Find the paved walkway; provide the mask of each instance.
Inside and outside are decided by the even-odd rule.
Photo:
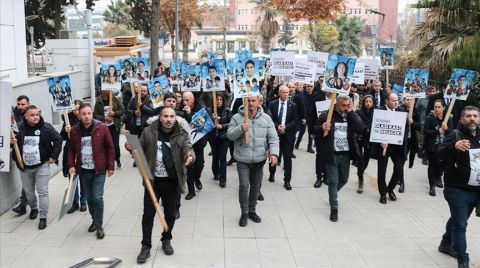
[[[240,211],[238,200],[238,179],[235,165],[228,167],[227,187],[223,190],[213,180],[208,156],[202,179],[204,187],[192,201],[182,200],[181,217],[175,224],[172,244],[175,250],[174,256],[165,256],[159,247],[161,228],[157,217],[155,222],[152,255],[144,267],[387,267],[456,267],[456,260],[438,252],[437,248],[449,213],[447,204],[439,190],[435,198],[429,196],[426,169],[418,160],[413,169],[406,169],[406,193],[397,194],[398,200],[384,205],[379,204],[376,183],[376,161],[372,161],[367,171],[367,183],[364,195],[356,194],[356,168],[352,167],[349,182],[340,193],[339,221],[335,223],[329,222],[329,212],[327,188],[314,189],[314,155],[306,152],[303,143],[301,149],[295,151],[297,157],[294,161],[292,185],[293,191],[284,190],[279,168],[275,184],[264,180],[262,191],[266,201],[259,202],[257,211],[262,218],[262,223],[256,224],[251,221],[243,228],[238,226]],[[122,152],[123,169],[116,172],[115,176],[108,179],[105,188],[105,226],[106,238],[98,241],[94,235],[86,231],[91,221],[89,212],[66,215],[59,223],[58,216],[60,204],[67,181],[59,174],[50,181],[50,209],[47,229],[41,231],[37,230],[38,220],[32,221],[26,216],[17,217],[12,211],[0,216],[0,267],[68,267],[90,257],[116,257],[122,259],[124,267],[136,267],[135,259],[140,250],[143,191],[141,179],[126,152]],[[472,261],[480,268],[480,217],[471,217],[468,228],[468,249]],[[264,177],[268,176],[266,167]]]

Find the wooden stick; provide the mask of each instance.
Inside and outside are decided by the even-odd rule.
[[[415,102],[415,98],[412,98],[412,102],[409,108],[409,115],[408,113],[409,118],[412,118],[413,120],[413,114]]]
[[[249,120],[248,105],[248,97],[243,97],[244,115],[244,124],[247,124]],[[244,133],[244,143],[247,144],[249,143],[249,131],[245,132]]]
[[[385,156],[386,156],[386,151],[387,153],[388,144],[387,147],[383,148],[383,150],[382,155]]]
[[[165,216],[163,212],[160,207],[158,200],[155,194],[151,183],[146,171],[146,167],[145,167],[143,162],[141,159],[140,153],[139,151],[134,149],[132,153],[135,159],[135,161],[139,170],[142,175],[143,180],[154,206],[157,213],[161,222],[165,232],[169,230],[169,227],[165,219]]]
[[[111,89],[109,92],[109,112],[112,112],[113,108],[112,105],[113,107],[113,98],[112,96],[113,94]]]
[[[450,101],[448,109],[445,117],[443,123],[447,125],[447,124],[452,112],[454,104],[455,104],[456,96],[455,94],[452,94],[451,101]]]
[[[70,195],[70,190],[73,184],[73,179],[70,175],[69,177],[69,183],[67,189],[66,196],[64,201],[64,205],[67,205],[68,203],[68,202]]]
[[[327,115],[327,119],[326,123],[331,123],[331,121],[333,113],[334,106],[337,94],[336,92],[333,92],[330,99],[330,103],[329,110]],[[329,131],[325,129],[323,137],[324,136],[325,137],[327,136]]]
[[[388,69],[384,70],[386,71],[386,81],[385,90],[387,90],[389,85],[389,70]]]
[[[216,96],[216,92],[214,91],[212,91],[213,105],[213,113],[216,114],[217,114],[217,109]],[[215,119],[214,120],[215,125],[219,124],[218,123],[218,119]],[[217,117],[218,118],[218,114]]]
[[[17,141],[17,142],[13,144],[14,149],[18,163],[19,167],[22,169],[24,169],[24,165],[22,157],[20,153],[20,152]],[[15,137],[13,130],[11,130],[10,135],[14,137]]]
[[[64,119],[66,126],[66,127],[70,127],[71,126],[70,123],[68,115],[68,111],[64,111]]]

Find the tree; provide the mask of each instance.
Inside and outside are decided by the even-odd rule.
[[[152,7],[151,28],[151,33],[158,33],[160,32],[160,0],[152,0]],[[154,72],[154,67],[158,61],[159,60],[158,49],[158,37],[154,34],[152,34],[151,38],[150,39],[150,44],[151,50],[150,48],[151,68],[150,73],[153,74]]]
[[[271,39],[273,39],[277,34],[279,30],[278,22],[275,20],[275,16],[276,16],[278,12],[272,5],[270,0],[250,0],[250,2],[256,4],[256,8],[263,16],[257,18],[257,22],[260,26],[259,29],[259,33],[262,39],[262,48],[264,54],[268,54],[270,50],[271,43]]]
[[[280,36],[278,40],[279,44],[280,44],[284,47],[286,47],[290,44],[292,44],[294,43],[294,39],[292,31],[292,25],[290,22],[290,20],[284,18],[283,21],[282,31]]]
[[[334,26],[324,21],[320,20],[320,21],[313,23],[310,25],[303,25],[300,31],[300,34],[307,37],[310,43],[311,48],[316,51],[321,51],[328,52],[332,49],[332,45],[336,44],[339,38],[339,34]]]
[[[448,0],[422,0],[411,7],[417,8],[428,9],[425,20],[417,25],[411,36],[410,42],[420,42],[419,54],[419,58],[425,66],[434,71],[440,71],[454,52],[462,48],[465,43],[473,39],[480,31],[480,5],[478,0],[458,0],[454,1]]]
[[[115,2],[111,0],[110,4],[107,6],[107,10],[105,10],[103,14],[105,22],[106,21],[115,24],[121,24],[130,27],[132,23],[130,14],[129,14],[131,9],[124,1],[120,0],[116,0]]]
[[[117,24],[109,22],[104,22],[102,25],[102,29],[103,37],[108,38],[112,38],[118,36],[129,36],[136,35],[139,33],[134,30],[130,28],[129,28],[125,25],[121,24]]]
[[[312,22],[318,20],[325,20],[329,21],[334,19],[336,15],[344,10],[344,0],[321,0],[323,1],[315,0],[269,0],[275,9],[281,11],[286,17],[295,21],[305,19]]]
[[[336,18],[332,24],[336,29],[339,35],[337,43],[333,46],[330,52],[342,55],[354,56],[358,57],[361,53],[361,47],[360,34],[364,27],[364,20],[360,19],[359,17],[342,15]]]

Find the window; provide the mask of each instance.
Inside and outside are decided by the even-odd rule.
[[[217,41],[216,45],[216,49],[219,50],[224,50],[224,42],[222,41]]]
[[[227,52],[230,53],[234,53],[235,42],[233,41],[227,41]]]
[[[238,30],[241,30],[241,25],[238,25]]]
[[[351,7],[349,10],[349,14],[352,14],[353,12]]]
[[[255,53],[259,51],[257,50],[256,46],[255,41],[251,41],[249,42],[250,46],[250,50]]]
[[[239,48],[241,49],[245,49],[246,47],[246,41],[240,41],[239,44]]]

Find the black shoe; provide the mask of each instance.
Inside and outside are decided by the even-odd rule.
[[[307,152],[311,153],[315,153],[316,152],[312,149],[314,148],[309,147],[307,150]]]
[[[428,160],[426,159],[422,159],[422,164],[424,165],[428,165]]]
[[[356,167],[358,167],[358,161],[356,160],[352,160],[352,163],[351,164]]]
[[[399,193],[404,193],[405,189],[405,184],[403,183],[401,183],[399,189]]]
[[[201,181],[199,180],[195,180],[195,186],[198,190],[202,190],[203,187]]]
[[[248,219],[248,214],[242,214],[240,220],[239,219],[239,224],[241,227],[245,227],[247,225]]]
[[[274,176],[269,176],[269,182],[275,182],[275,180]]]
[[[176,210],[175,214],[175,218],[177,221],[180,217],[180,213],[179,210]]]
[[[439,188],[443,188],[444,187],[442,182],[441,179],[435,181],[435,186]]]
[[[133,163],[133,167],[135,168],[137,166],[135,160]]]
[[[292,188],[290,184],[290,182],[285,182],[284,185],[285,189],[288,190],[292,190]]]
[[[470,266],[468,262],[466,263],[458,263],[458,268],[469,268]]]
[[[80,208],[80,212],[84,212],[87,211],[87,205],[85,204],[81,204]]]
[[[117,169],[121,169],[122,167],[122,163],[121,165],[120,159],[118,159],[116,160],[117,168]]]
[[[438,248],[438,251],[442,253],[446,254],[454,258],[457,258],[457,254],[453,247],[451,245],[447,245],[443,243],[441,243]]]
[[[314,184],[314,188],[320,188],[322,184],[322,180],[321,179],[317,179],[315,183]]]
[[[257,199],[259,201],[264,201],[264,197],[261,192],[260,192]]]
[[[171,247],[171,243],[170,240],[164,240],[166,241],[162,241],[162,250],[164,251],[165,255],[169,255],[169,256],[174,254],[174,250],[172,246]]]
[[[291,159],[292,158],[296,158],[296,155],[292,153]]]
[[[103,239],[105,235],[103,228],[104,227],[98,226],[100,227],[97,227],[96,233],[97,239]]]
[[[38,229],[41,230],[45,229],[47,225],[46,220],[46,218],[40,218],[39,222]]]
[[[324,178],[322,181],[323,184],[328,185],[329,184],[327,179]]]
[[[146,263],[147,260],[150,256],[150,248],[146,247],[147,246],[142,246],[141,251],[137,257],[137,263],[140,264]]]
[[[219,184],[221,188],[225,188],[226,186],[226,182],[225,181],[221,181]]]
[[[208,155],[211,156],[213,155],[213,152],[211,150]]]
[[[214,181],[218,181],[219,179],[219,177],[215,175],[213,178]]]
[[[39,212],[38,209],[32,209],[29,216],[30,219],[33,220],[37,218]]]
[[[97,230],[96,225],[92,222],[93,223],[89,226],[88,231],[89,232],[95,232]]]
[[[75,212],[75,211],[79,209],[79,205],[76,201],[75,204],[74,202],[72,206],[67,212],[67,214],[71,214]]]
[[[410,165],[408,166],[410,170],[412,167],[413,169],[413,162],[408,164]]]
[[[186,200],[190,200],[197,195],[195,193],[191,193],[189,192],[185,197]]]
[[[385,196],[381,196],[379,202],[382,204],[387,204],[387,200]]]
[[[295,149],[299,149],[299,143],[296,143],[295,145]]]
[[[26,214],[26,205],[20,204],[16,207],[12,208],[12,211],[16,213],[20,216]]]
[[[331,209],[330,220],[333,222],[337,222],[338,220],[338,209],[333,209],[333,208]]]
[[[357,191],[358,194],[362,194],[364,189],[364,184],[363,180],[360,180],[359,183]]]
[[[396,201],[397,199],[395,194],[393,190],[392,190],[388,192],[389,198],[391,201]]]
[[[255,213],[257,212],[249,212],[248,214],[248,218],[249,218],[256,223],[260,223],[261,222],[261,218]]]
[[[236,162],[236,161],[233,157],[227,162],[227,166],[231,166],[232,164]]]
[[[436,196],[435,186],[430,186],[429,193],[430,196]]]

